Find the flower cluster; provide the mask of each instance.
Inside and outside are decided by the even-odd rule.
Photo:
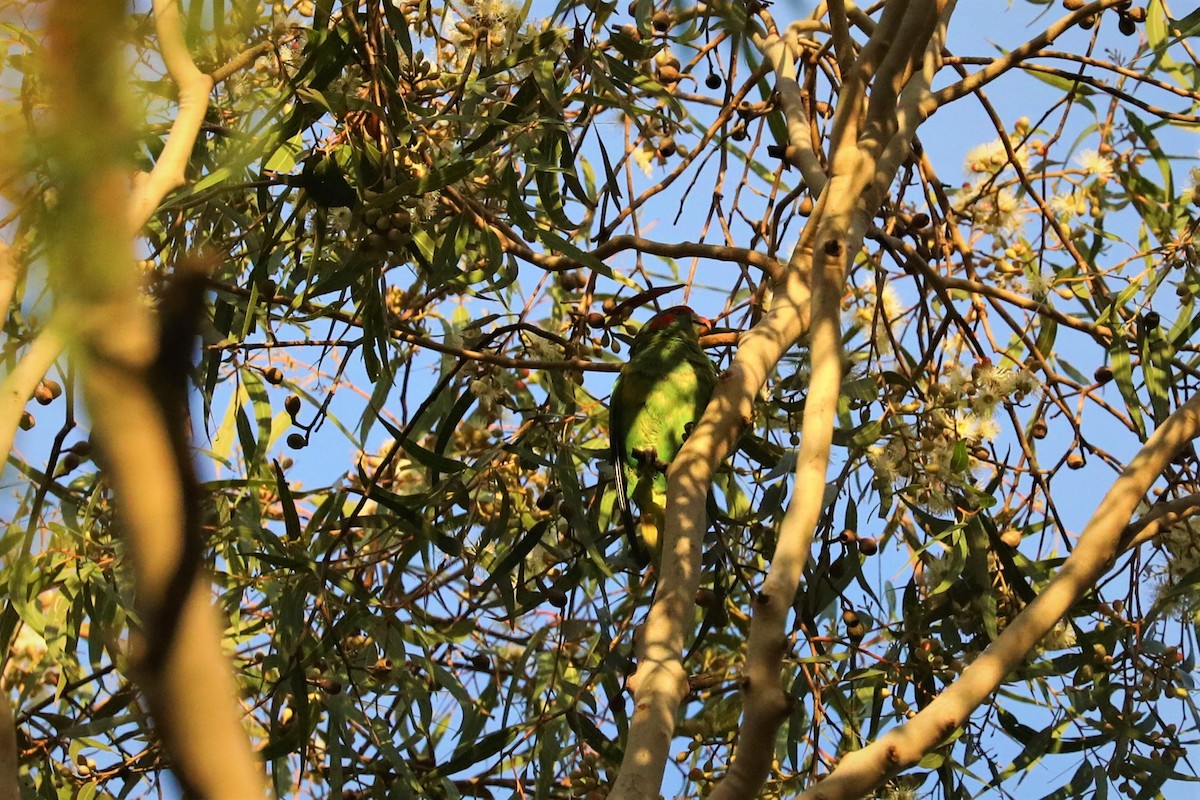
[[[469,389],[479,403],[481,411],[487,414],[493,414],[499,406],[504,405],[504,401],[512,396],[516,388],[516,377],[508,370],[501,369],[485,364],[481,364],[478,375],[469,382]]]
[[[1066,620],[1060,620],[1043,638],[1038,646],[1040,650],[1047,651],[1066,650],[1075,647],[1077,643],[1077,639],[1074,626]]]
[[[1168,581],[1173,585],[1186,575],[1200,567],[1200,519],[1192,518],[1164,530],[1158,538],[1168,553],[1167,568]]]
[[[359,468],[350,472],[347,476],[351,486],[360,487],[359,475],[366,475],[368,481],[373,481],[376,486],[386,489],[393,494],[418,494],[426,489],[424,471],[407,456],[403,452],[399,452],[388,461],[389,452],[396,449],[396,441],[388,438],[374,453],[359,452]]]
[[[516,39],[521,19],[520,9],[506,0],[467,0],[467,5],[473,7],[475,13],[456,22],[446,32],[446,38],[454,49],[453,56],[463,62],[473,54],[485,64],[496,63],[508,55]]]
[[[1114,169],[1113,159],[1093,149],[1085,149],[1077,155],[1076,160],[1085,176],[1101,182],[1108,180],[1113,175]]]
[[[1022,400],[1036,388],[1035,378],[1024,370],[1004,368],[981,362],[970,370],[955,369],[927,389],[923,399],[906,401],[903,391],[893,391],[887,398],[890,413],[885,420],[883,437],[868,449],[867,457],[879,481],[903,487],[913,500],[932,513],[944,514],[952,510],[954,496],[972,480],[972,473],[980,464],[981,446],[999,435],[999,426],[994,417],[997,409],[1002,403]]]
[[[1013,161],[1008,154],[1008,150],[1000,140],[996,139],[991,142],[978,146],[967,153],[965,161],[965,172],[970,176],[983,176],[988,177],[995,176],[1008,167]],[[1029,149],[1027,145],[1011,140],[1008,147],[1012,149],[1016,165],[1024,170],[1028,163]]]

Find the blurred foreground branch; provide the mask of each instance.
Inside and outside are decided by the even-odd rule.
[[[79,369],[93,431],[129,542],[144,637],[144,652],[135,654],[137,675],[181,783],[191,796],[242,800],[266,796],[263,775],[243,728],[232,668],[220,649],[221,626],[211,605],[209,584],[196,571],[197,542],[188,536],[196,512],[189,513],[189,451],[179,443],[186,434],[186,397],[163,390],[163,384],[157,322],[140,293],[141,278],[133,262],[128,229],[111,221],[130,205],[127,183],[130,136],[121,89],[126,71],[121,55],[124,3],[58,1],[49,16],[51,46],[46,66],[54,111],[50,143],[60,155],[57,172],[58,204],[53,217],[51,276],[61,313],[71,326],[67,346]],[[173,367],[182,381],[187,374],[186,361]],[[190,333],[176,351],[190,352]]]

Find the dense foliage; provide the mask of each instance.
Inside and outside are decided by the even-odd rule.
[[[830,149],[849,102],[874,116],[879,87],[856,99],[849,78],[854,61],[915,36],[906,22],[884,38],[888,13],[949,21],[933,89],[892,92],[923,120],[864,217],[838,289],[840,379],[823,497],[806,496],[817,521],[787,626],[782,687],[787,696],[762,797],[796,796],[854,751],[916,716],[1015,619],[1065,562],[1092,510],[1148,437],[1198,390],[1197,177],[1188,173],[1200,98],[1200,63],[1189,41],[1200,15],[1180,19],[1162,3],[1001,3],[881,2],[861,11],[833,1],[808,18],[759,1],[515,4],[502,0],[255,3],[183,0],[186,39],[198,69],[217,78],[181,187],[161,202],[134,240],[147,303],[155,306],[185,264],[209,271],[191,403],[205,552],[251,739],[279,797],[604,797],[625,764],[642,627],[666,564],[638,559],[613,508],[607,399],[634,332],[656,309],[687,302],[714,322],[702,341],[719,370],[728,370],[747,332],[779,312],[785,282],[808,274],[814,230],[831,202],[812,177],[838,171]],[[1197,456],[1188,444],[1153,483],[1111,569],[959,729],[901,776],[881,776],[880,797],[1104,796],[1109,787],[1148,798],[1194,778],[1196,613],[1200,562]],[[30,397],[4,477],[1,633],[25,797],[151,796],[172,763],[138,697],[128,638],[139,622],[116,499],[77,396],[74,362],[61,356]],[[747,635],[793,499],[810,382],[819,369],[805,333],[776,365],[713,483],[694,607],[683,620],[686,685],[663,793],[706,796],[727,771],[742,712]],[[45,270],[61,211],[46,118],[44,3],[4,10],[4,232],[19,279],[4,325],[4,361],[13,375],[53,316],[57,286]],[[178,109],[152,12],[135,3],[124,44],[140,171],[160,160]],[[988,52],[956,52],[958,18],[1022,13],[1044,6],[1028,31]],[[773,61],[780,41],[792,50],[790,84]]]

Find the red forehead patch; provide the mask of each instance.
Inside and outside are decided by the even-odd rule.
[[[651,319],[647,325],[649,330],[657,330],[665,328],[673,324],[681,317],[685,317],[695,320],[699,319],[696,314],[690,307],[684,305],[680,305],[668,309],[661,312]]]

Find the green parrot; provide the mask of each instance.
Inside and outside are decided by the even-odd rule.
[[[648,550],[657,560],[661,546],[661,533],[664,526],[667,485],[666,469],[682,447],[687,431],[701,416],[710,399],[717,377],[717,370],[699,345],[699,326],[709,323],[687,306],[675,306],[656,315],[639,330],[631,344],[630,357],[614,384],[610,406],[610,445],[616,484],[616,505],[622,515],[635,552],[644,559]],[[638,509],[636,529],[630,503],[631,499]]]

